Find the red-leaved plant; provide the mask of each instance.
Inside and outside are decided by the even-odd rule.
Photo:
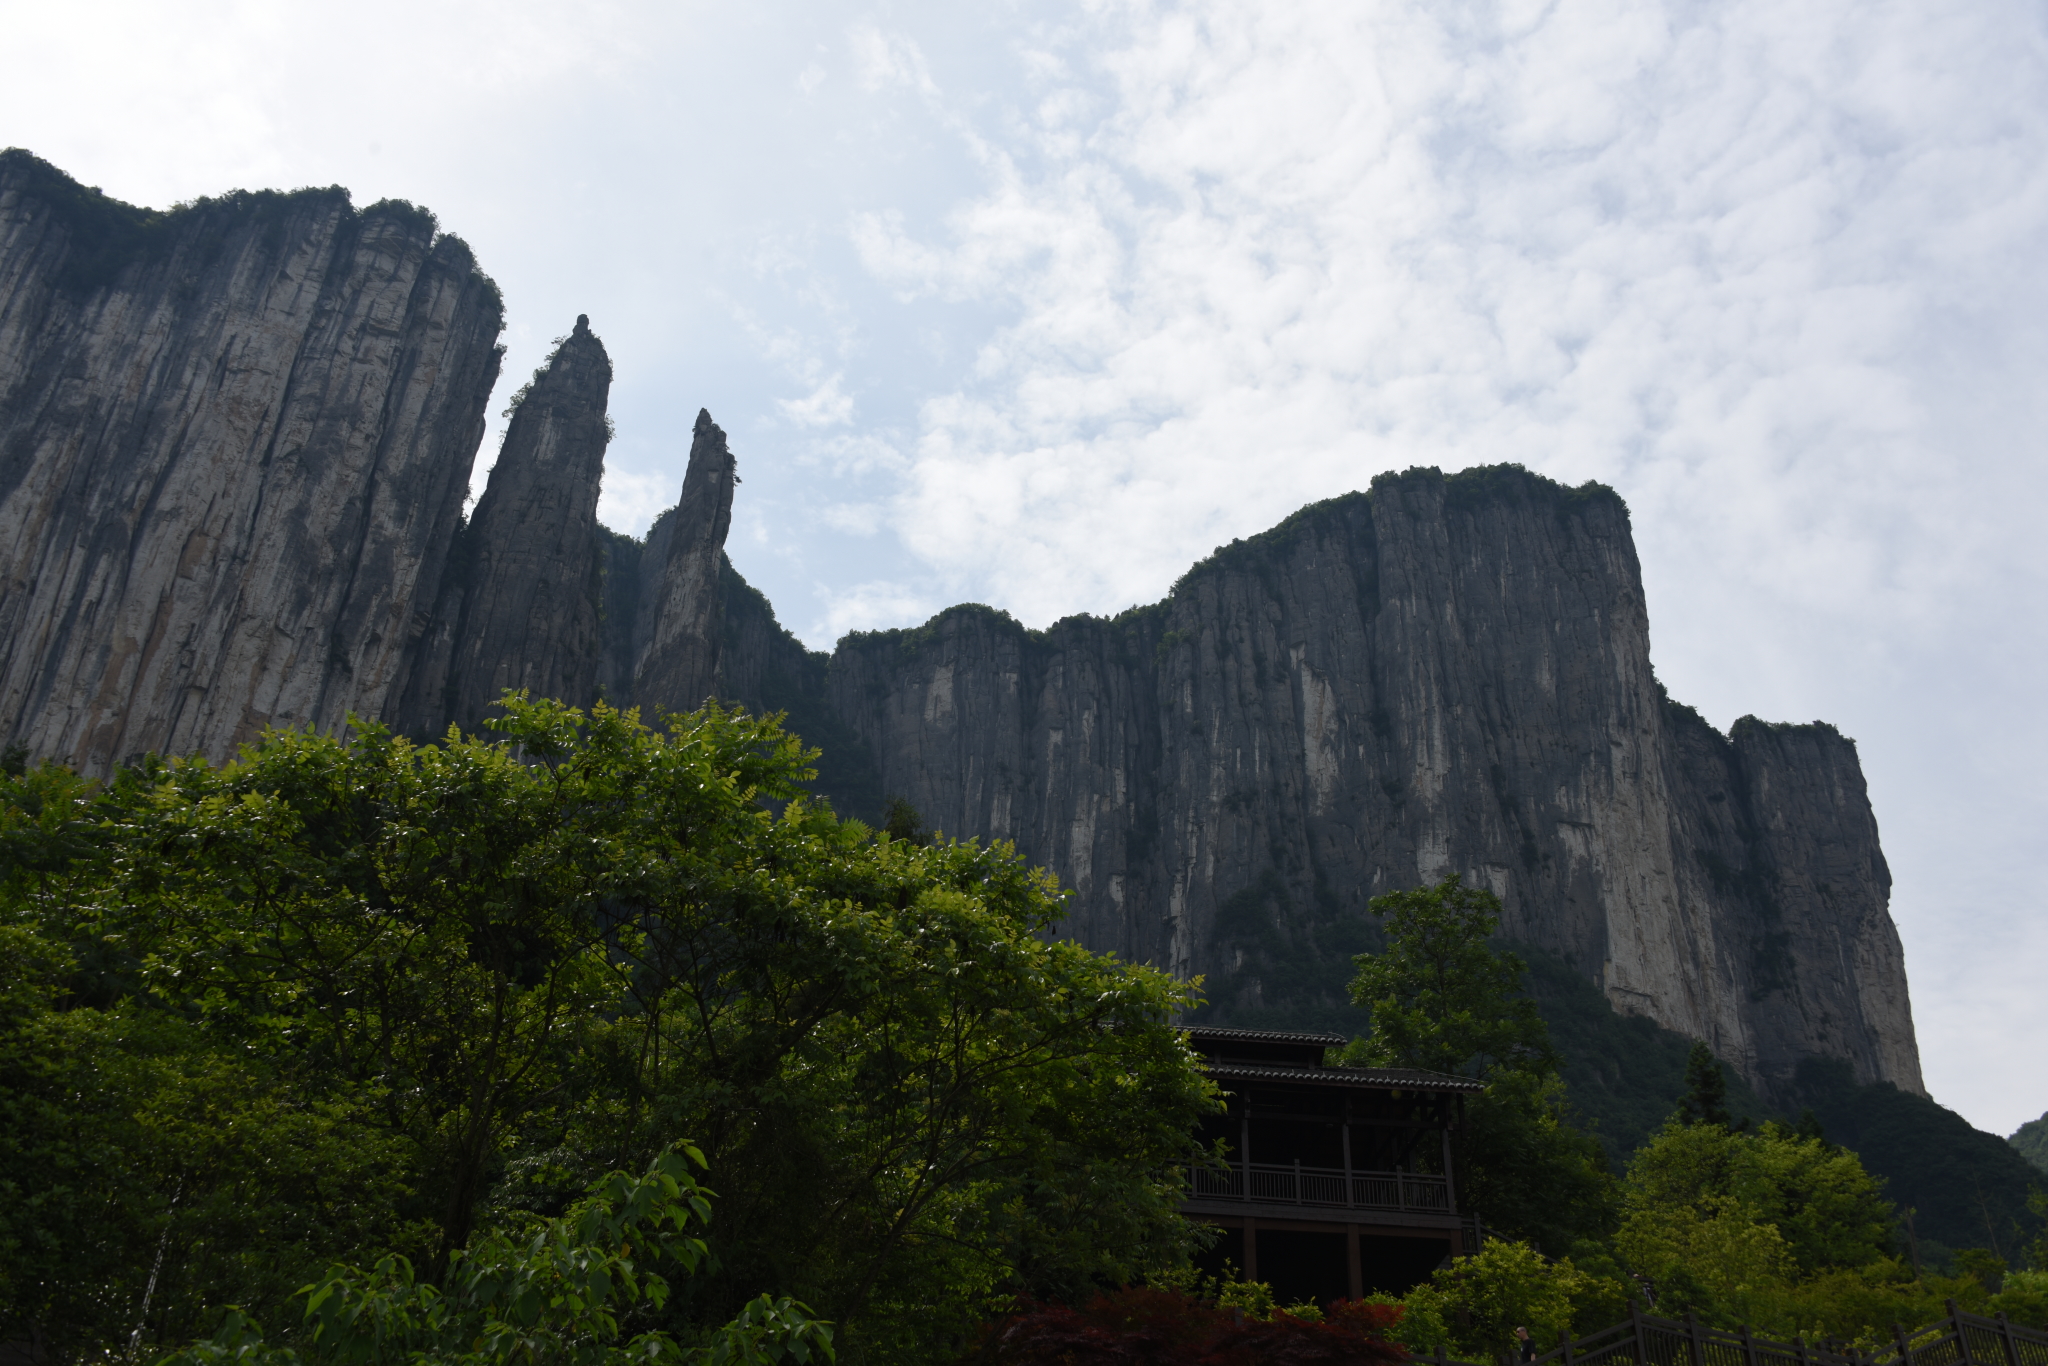
[[[1133,1287],[1099,1295],[1081,1308],[1025,1302],[1015,1314],[991,1326],[972,1360],[991,1366],[1364,1366],[1388,1366],[1408,1360],[1408,1352],[1385,1335],[1401,1316],[1401,1307],[1345,1300],[1329,1304],[1320,1323],[1279,1313],[1267,1320],[1251,1319],[1172,1289]]]

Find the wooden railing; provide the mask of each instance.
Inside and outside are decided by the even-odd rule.
[[[1731,1332],[1699,1325],[1689,1314],[1683,1321],[1656,1317],[1633,1307],[1629,1319],[1576,1341],[1560,1334],[1559,1347],[1534,1359],[1536,1366],[2048,1366],[2048,1332],[2013,1325],[2001,1314],[1994,1319],[1964,1312],[1950,1299],[1948,1317],[1912,1331],[1893,1327],[1893,1343],[1868,1351],[1837,1340],[1778,1342],[1757,1337],[1745,1327]],[[1414,1355],[1414,1360],[1440,1366],[1481,1366],[1452,1359],[1441,1352]]]
[[[1290,1165],[1237,1163],[1226,1169],[1195,1169],[1190,1193],[1197,1199],[1241,1200],[1250,1203],[1314,1206],[1447,1214],[1451,1212],[1448,1184],[1443,1177],[1395,1172],[1368,1172]]]

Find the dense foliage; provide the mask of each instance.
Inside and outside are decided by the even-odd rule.
[[[1486,1083],[1486,1091],[1472,1099],[1452,1143],[1462,1202],[1509,1236],[1530,1239],[1558,1253],[1611,1231],[1616,1210],[1603,1149],[1573,1123],[1546,1026],[1534,1003],[1520,990],[1524,967],[1518,956],[1492,947],[1501,905],[1487,889],[1467,888],[1455,873],[1434,886],[1375,897],[1369,909],[1384,921],[1385,950],[1360,956],[1352,988],[1353,999],[1371,1011],[1371,1030],[1345,1049],[1344,1060],[1364,1065],[1410,1067],[1469,1076]]]
[[[709,1217],[707,1193],[697,1184],[688,1163],[704,1164],[701,1152],[683,1144],[658,1156],[638,1181],[614,1172],[593,1185],[588,1200],[521,1240],[494,1231],[454,1254],[439,1286],[420,1279],[408,1259],[387,1254],[369,1271],[336,1266],[306,1289],[299,1348],[273,1346],[249,1317],[231,1309],[214,1337],[164,1359],[162,1366],[347,1366],[395,1359],[439,1366],[509,1366],[543,1362],[567,1366],[764,1366],[832,1361],[831,1328],[809,1318],[802,1305],[763,1294],[698,1347],[686,1349],[658,1330],[623,1340],[620,1312],[643,1302],[659,1309],[671,1289],[655,1266],[674,1265],[687,1275],[705,1260],[706,1244],[689,1230]]]
[[[1190,995],[1166,976],[1050,939],[1062,898],[1008,848],[889,839],[806,800],[807,754],[771,720],[710,709],[650,731],[633,714],[511,701],[502,741],[415,746],[368,725],[346,740],[279,732],[228,766],[150,760],[101,789],[51,767],[8,777],[0,807],[0,933],[7,935],[0,1024],[0,1319],[51,1333],[65,1355],[209,1334],[228,1303],[271,1326],[329,1264],[402,1256],[438,1285],[463,1251],[568,1210],[602,1172],[635,1168],[685,1136],[703,1145],[719,1197],[706,1266],[659,1305],[635,1303],[625,1326],[695,1344],[767,1290],[801,1299],[837,1324],[842,1360],[943,1360],[991,1305],[1019,1292],[1068,1298],[1183,1260],[1191,1232],[1173,1211],[1196,1120],[1214,1101],[1169,1020]]]
[[[1670,1115],[1675,1100],[1685,1092],[1692,1041],[1644,1016],[1619,1014],[1594,979],[1558,956],[1531,945],[1516,946],[1528,964],[1527,989],[1537,1002],[1561,1060],[1561,1072],[1573,1106],[1600,1139],[1615,1170],[1625,1165],[1629,1156],[1658,1133]],[[1726,1078],[1726,1106],[1736,1120],[1759,1124],[1770,1118],[1786,1118],[1764,1102],[1738,1073]]]
[[[2048,1113],[2041,1117],[2023,1123],[2009,1140],[2014,1149],[2031,1164],[2042,1172],[2048,1175]]]
[[[1406,1353],[1386,1336],[1401,1314],[1387,1305],[1348,1301],[1328,1306],[1263,1312],[1170,1287],[1135,1287],[1097,1295],[1077,1308],[1031,1304],[991,1327],[973,1359],[995,1366],[1259,1366],[1389,1366],[1404,1359]]]
[[[1845,1061],[1806,1059],[1796,1074],[1797,1102],[1812,1109],[1831,1138],[1855,1150],[1871,1170],[1887,1178],[1887,1195],[1912,1216],[1909,1230],[1924,1260],[1946,1262],[1949,1249],[1983,1247],[2012,1262],[2020,1259],[2029,1244],[2048,1235],[2048,1224],[2028,1203],[2029,1192],[2048,1185],[2048,1181],[2011,1143],[1972,1127],[1967,1120],[1928,1097],[1904,1091],[1889,1083],[1856,1084]]]
[[[1484,1360],[1511,1351],[1513,1329],[1525,1326],[1542,1347],[1554,1345],[1560,1333],[1588,1334],[1623,1317],[1632,1299],[1660,1315],[1693,1314],[1709,1326],[1748,1326],[1769,1338],[1838,1338],[1875,1346],[1889,1340],[1893,1324],[1920,1325],[1942,1317],[1949,1299],[1980,1313],[2006,1313],[2017,1323],[2048,1328],[2048,1271],[2012,1271],[1988,1250],[1964,1253],[1959,1275],[1916,1271],[1892,1243],[1896,1213],[1854,1154],[1773,1123],[1744,1134],[1717,1125],[1673,1123],[1640,1151],[1622,1180],[1622,1220],[1611,1240],[1580,1240],[1570,1257],[1548,1258],[1524,1241],[1491,1240],[1476,1254],[1458,1258],[1406,1295],[1373,1297],[1405,1311],[1389,1331],[1409,1348]]]
[[[1387,922],[1385,952],[1361,956],[1353,993],[1373,1012],[1372,1030],[1346,1049],[1347,1060],[1463,1073],[1488,1084],[1470,1108],[1460,1150],[1466,1201],[1506,1235],[1444,1268],[1404,1297],[1377,1297],[1405,1311],[1390,1331],[1406,1345],[1482,1359],[1511,1351],[1513,1329],[1525,1326],[1546,1346],[1561,1332],[1595,1330],[1625,1313],[1631,1298],[1659,1312],[1788,1338],[1800,1334],[1877,1342],[1894,1323],[1917,1324],[1941,1317],[1947,1300],[2048,1328],[2048,1245],[2033,1248],[2037,1271],[2009,1271],[2023,1228],[2007,1226],[2007,1242],[1959,1254],[1952,1268],[1915,1265],[1907,1222],[1856,1152],[1828,1140],[1820,1117],[1809,1111],[1797,1127],[1734,1117],[1724,1068],[1702,1044],[1691,1046],[1675,1111],[1615,1178],[1563,1103],[1550,1037],[1521,992],[1521,960],[1491,945],[1499,903],[1451,877],[1435,886],[1376,899],[1371,908]],[[1889,1113],[1916,1116],[1938,1108],[1915,1096]],[[2048,1208],[2048,1195],[2035,1194],[2033,1218]],[[1879,1088],[1850,1088],[1849,1094],[1868,1098]]]

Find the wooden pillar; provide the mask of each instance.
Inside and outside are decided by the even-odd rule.
[[[1355,1300],[1362,1299],[1364,1294],[1359,1226],[1355,1224],[1346,1224],[1346,1244],[1349,1298]]]
[[[1345,1120],[1340,1129],[1342,1140],[1342,1148],[1344,1175],[1344,1206],[1353,1207],[1356,1203],[1353,1176],[1353,1164],[1349,1132],[1350,1102],[1347,1097],[1346,1102]]]
[[[1453,1103],[1448,1097],[1438,1101],[1442,1169],[1445,1181],[1446,1213],[1455,1215],[1457,1211],[1456,1191],[1452,1167],[1451,1130],[1451,1112]],[[1457,1105],[1462,1111],[1462,1095],[1455,1100]]]
[[[1258,1267],[1256,1241],[1256,1220],[1248,1214],[1244,1221],[1244,1250],[1245,1260],[1244,1279],[1249,1282],[1258,1280]]]
[[[1958,1359],[1962,1366],[1976,1366],[1968,1336],[1967,1329],[1956,1301],[1950,1297],[1945,1303],[1958,1346]]]
[[[1240,1114],[1241,1124],[1240,1165],[1242,1184],[1241,1198],[1250,1201],[1253,1196],[1250,1165],[1249,1128],[1249,1110],[1250,1100],[1248,1092],[1240,1098],[1241,1107]]]
[[[2013,1336],[2012,1327],[2005,1311],[1999,1311],[1996,1317],[2008,1366],[2022,1366],[2017,1341]]]

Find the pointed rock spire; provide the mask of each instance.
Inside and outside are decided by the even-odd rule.
[[[606,409],[613,368],[603,345],[580,314],[574,328],[518,397],[496,463],[452,562],[438,613],[444,637],[417,690],[418,721],[410,728],[433,731],[451,720],[468,731],[479,727],[507,687],[583,705],[595,700],[601,651],[602,589],[600,536],[596,508],[609,432]]]
[[[724,434],[705,409],[699,411],[680,501],[670,518],[664,560],[657,568],[655,602],[643,605],[651,624],[636,670],[634,697],[642,707],[687,710],[700,706],[715,684],[721,631],[720,572],[724,543],[729,530],[737,466]]]

